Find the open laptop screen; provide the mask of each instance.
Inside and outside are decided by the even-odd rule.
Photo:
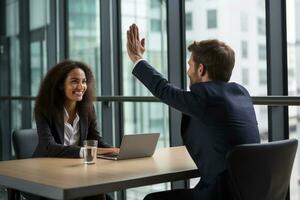
[[[119,155],[113,154],[98,154],[97,157],[100,158],[115,160],[129,159],[134,158],[147,157],[152,156],[155,150],[158,141],[159,135],[159,133],[149,133],[145,134],[125,135],[124,135],[121,143]]]

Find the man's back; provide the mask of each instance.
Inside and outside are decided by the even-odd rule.
[[[198,104],[202,109],[192,115],[184,115],[182,123],[182,135],[184,143],[198,167],[203,179],[208,182],[213,179],[225,169],[225,162],[226,154],[235,146],[239,144],[252,143],[256,143],[260,141],[258,131],[257,123],[254,110],[252,103],[251,98],[245,88],[235,83],[229,83],[218,81],[212,81],[208,82],[200,83],[191,86],[191,93],[193,93],[197,96]]]

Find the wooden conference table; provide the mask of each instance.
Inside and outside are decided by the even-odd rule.
[[[153,184],[172,181],[187,179],[199,176],[196,166],[190,157],[185,147],[181,146],[168,148],[158,149],[152,157],[126,160],[114,161],[98,159],[96,164],[92,165],[84,165],[82,159],[46,158],[40,158],[6,161],[0,161],[0,184],[6,187],[28,192],[42,196],[55,199],[69,199],[76,198],[115,191],[123,189]]]

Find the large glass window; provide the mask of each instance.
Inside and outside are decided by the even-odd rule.
[[[15,35],[19,34],[19,1],[17,0],[6,0],[6,35],[9,36]]]
[[[50,22],[49,12],[50,10],[49,4],[49,0],[29,0],[29,13],[30,43],[30,79],[31,77],[30,92],[31,96],[37,96],[41,80],[42,80],[47,71],[47,49],[46,45],[47,45],[46,37],[47,33],[46,33],[48,25]],[[33,116],[34,110],[33,112],[34,106],[34,102],[31,102],[31,108],[32,112],[31,113]],[[32,127],[37,127],[33,117],[32,116]]]
[[[288,56],[287,54],[288,62],[288,94],[291,96],[300,94],[300,64],[300,27],[300,0],[286,0],[286,11],[287,17],[286,21],[287,23],[287,46]],[[300,172],[300,167],[299,149],[294,162],[293,170],[291,178],[290,193],[290,200],[298,200],[300,196],[300,186],[299,182]],[[290,138],[297,138],[299,141],[300,129],[300,106],[290,106],[289,109],[289,118]]]
[[[96,81],[96,95],[99,96],[101,95],[101,81],[100,48],[100,1],[96,0],[68,0],[68,29],[69,40],[68,54],[70,59],[77,60],[88,64],[91,68],[95,77]],[[101,104],[97,103],[95,106],[98,122],[98,127],[100,132],[102,132],[101,115]]]
[[[6,35],[9,39],[9,54],[10,76],[10,92],[12,96],[19,96],[21,93],[21,83],[20,54],[20,42],[18,37],[19,31],[19,0],[6,0]],[[20,101],[11,101],[11,126],[13,129],[17,129],[21,127],[22,106]]]
[[[266,68],[267,70],[266,55],[266,35],[261,32],[258,33],[255,28],[249,28],[252,27],[256,27],[258,18],[260,19],[261,27],[265,24],[266,19],[265,14],[265,0],[249,1],[240,0],[236,1],[230,1],[225,4],[221,1],[194,0],[190,0],[185,2],[185,13],[188,14],[192,12],[193,30],[186,31],[186,40],[187,46],[194,40],[199,41],[209,39],[219,39],[232,47],[235,51],[235,66],[230,81],[239,83],[248,89],[251,96],[260,96],[267,95],[267,87],[266,83],[267,77]],[[258,120],[263,118],[266,123],[267,115],[267,111],[266,107],[259,107],[255,109]],[[259,127],[261,135],[267,132],[266,126],[260,126]],[[187,50],[187,60],[189,57],[189,53]],[[251,43],[248,39],[251,38]]]
[[[126,32],[128,28],[132,23],[136,23],[139,27],[140,33],[140,38],[145,38],[146,44],[146,50],[144,58],[166,77],[168,76],[167,61],[166,18],[166,4],[165,0],[121,0],[122,31],[123,71],[123,96],[152,96],[148,90],[132,75],[133,63],[129,60],[126,49]],[[165,147],[169,146],[169,140],[168,107],[161,103],[124,103],[124,126],[125,134],[131,133],[160,132],[159,147]],[[128,199],[142,199],[147,194],[151,192],[165,190],[169,188],[169,184],[159,184],[140,188],[136,188],[127,190],[127,195]]]

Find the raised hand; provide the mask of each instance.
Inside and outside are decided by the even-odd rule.
[[[142,59],[145,51],[145,41],[144,37],[141,41],[139,38],[139,34],[138,27],[135,25],[137,24],[132,24],[127,32],[127,52],[129,57],[132,61],[134,63],[140,59]]]

